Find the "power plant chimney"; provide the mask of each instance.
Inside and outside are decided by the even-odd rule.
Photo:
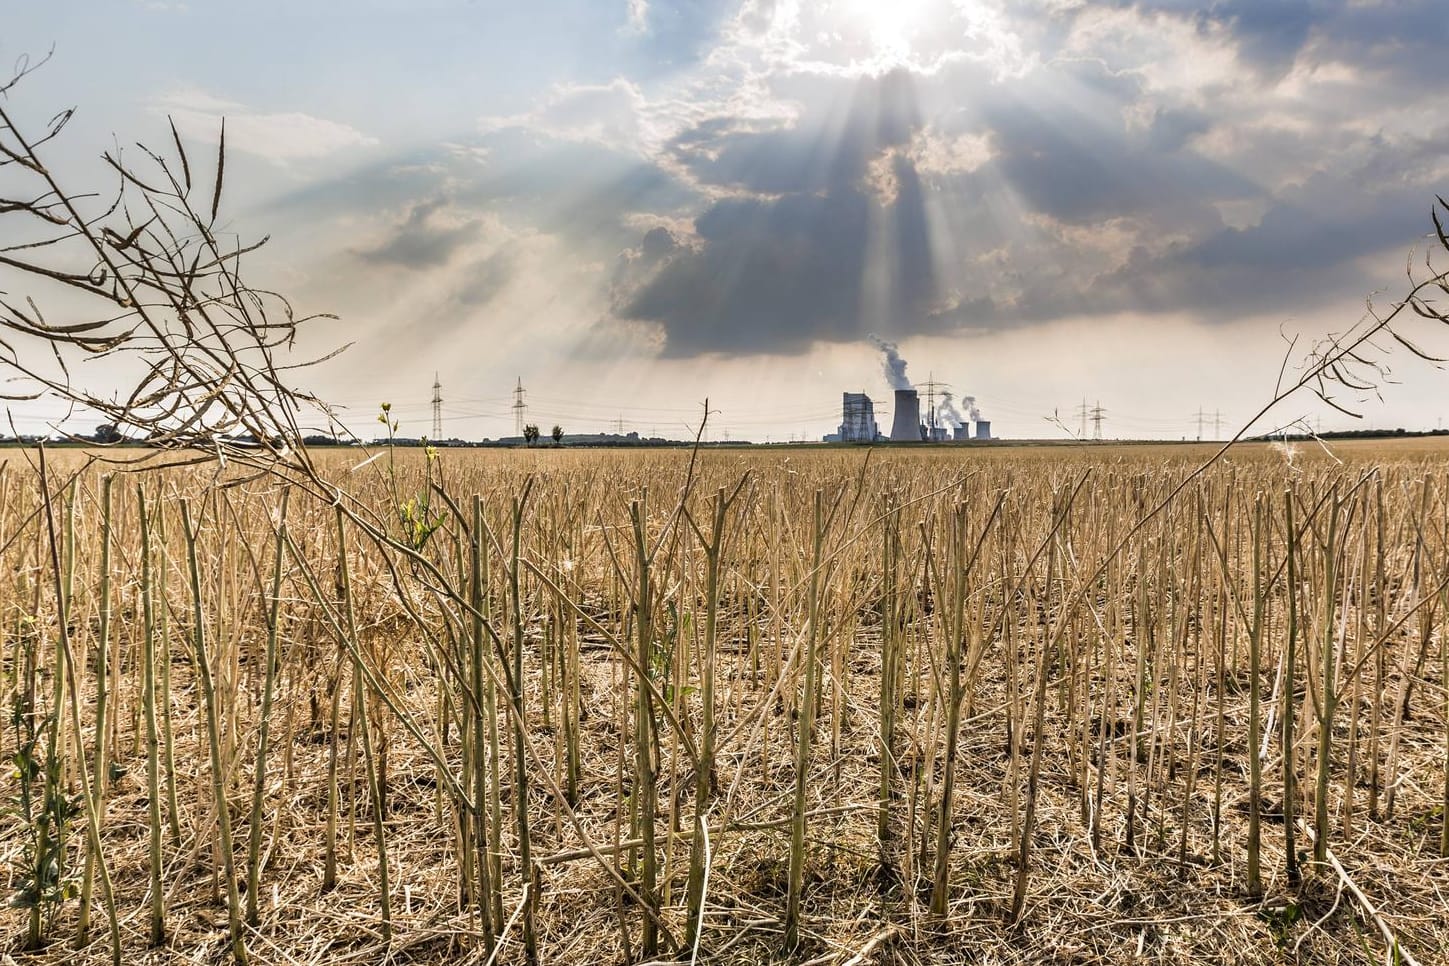
[[[987,440],[991,439],[991,423],[986,420],[977,419],[975,422],[975,438],[979,440]]]
[[[890,439],[894,442],[920,442],[922,438],[920,426],[920,407],[918,394],[915,389],[895,389],[895,398],[893,424]]]

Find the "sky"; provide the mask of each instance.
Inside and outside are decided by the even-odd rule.
[[[522,381],[528,421],[571,431],[687,436],[709,406],[709,439],[807,440],[835,430],[845,390],[869,392],[888,432],[892,389],[877,339],[896,344],[909,380],[971,397],[998,436],[1064,438],[1081,430],[1080,405],[1101,406],[1103,437],[1190,438],[1238,429],[1315,342],[1407,292],[1410,258],[1422,264],[1435,194],[1449,196],[1449,19],[1442,0],[1256,0],[1101,2],[1082,0],[509,0],[230,0],[5,0],[0,65],[54,53],[10,93],[7,109],[34,123],[70,106],[77,112],[48,159],[80,191],[110,184],[99,154],[118,145],[168,145],[167,118],[204,155],[225,117],[229,155],[225,225],[243,239],[270,239],[245,265],[250,284],[283,292],[300,311],[337,314],[308,324],[308,350],[351,343],[342,356],[297,376],[370,437],[379,403],[389,402],[405,436],[429,433],[434,376],[442,385],[445,438],[512,435],[514,387]],[[1289,399],[1260,430],[1302,419],[1322,428],[1437,428],[1449,411],[1449,373],[1392,351],[1381,391],[1340,396],[1364,417],[1352,421],[1308,397]],[[11,407],[18,426],[48,417],[43,404]],[[1429,348],[1449,348],[1428,330],[1417,334]]]

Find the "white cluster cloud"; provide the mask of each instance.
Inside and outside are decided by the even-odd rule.
[[[155,110],[171,117],[181,132],[189,137],[215,138],[224,119],[226,124],[228,147],[279,163],[310,161],[354,149],[374,147],[379,141],[348,125],[299,112],[263,112],[193,88],[169,93],[154,104]]]

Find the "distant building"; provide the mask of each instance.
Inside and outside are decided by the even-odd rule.
[[[872,400],[864,393],[855,393],[845,392],[843,396],[843,419],[837,435],[838,441],[843,442],[867,443],[875,441],[880,434],[874,416]]]

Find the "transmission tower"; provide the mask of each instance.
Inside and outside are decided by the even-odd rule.
[[[1200,406],[1200,407],[1196,415],[1197,423],[1197,441],[1201,442],[1203,438],[1203,431],[1205,416],[1204,409]]]
[[[1099,441],[1102,439],[1102,424],[1107,411],[1100,404],[1099,400],[1095,406],[1090,411],[1091,418],[1093,425],[1093,439]]]
[[[1222,440],[1222,431],[1221,427],[1223,418],[1220,410],[1215,410],[1214,415],[1214,438],[1218,440]]]
[[[514,393],[514,402],[511,407],[515,414],[515,435],[520,438],[524,437],[525,419],[525,405],[524,398],[525,392],[519,377]]]
[[[1087,432],[1087,419],[1092,410],[1088,407],[1084,397],[1081,404],[1077,409],[1077,413],[1079,417],[1079,430],[1077,436],[1077,440],[1085,440]]]
[[[438,374],[435,371],[435,381],[433,385],[432,408],[432,432],[431,439],[435,442],[442,439],[442,388]]]
[[[936,425],[936,407],[934,401],[937,385],[933,378],[933,374],[928,374],[927,391],[927,411],[928,441],[934,441]]]

